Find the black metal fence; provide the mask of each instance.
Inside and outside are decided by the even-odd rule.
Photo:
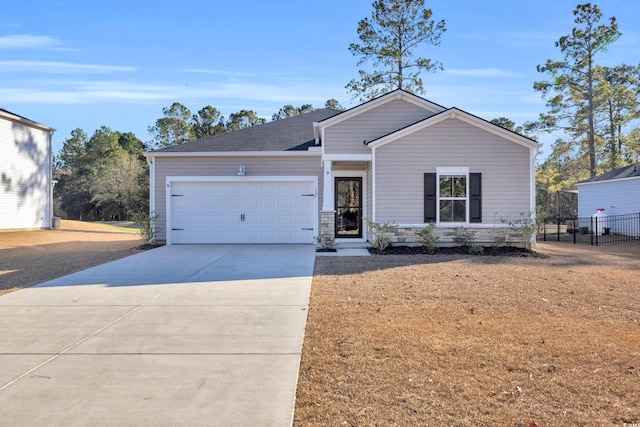
[[[551,240],[588,244],[597,246],[630,243],[640,243],[640,213],[633,214],[581,217],[548,219],[538,226],[537,238],[544,241]]]

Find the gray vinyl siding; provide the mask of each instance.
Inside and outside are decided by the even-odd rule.
[[[349,119],[326,128],[323,142],[326,154],[370,154],[370,151],[362,141],[370,141],[428,117],[432,116],[434,113],[412,103],[402,100],[393,100]]]
[[[0,230],[37,229],[50,227],[52,214],[50,202],[52,188],[51,181],[51,162],[50,135],[49,131],[25,125],[19,122],[0,118],[0,146],[2,150],[0,157]]]
[[[482,224],[500,224],[502,219],[518,219],[520,212],[528,212],[530,208],[530,152],[528,148],[507,140],[457,119],[449,119],[377,148],[375,156],[376,192],[376,221],[394,221],[399,224],[423,224],[423,175],[428,172],[436,173],[436,167],[469,167],[469,173],[482,172]]]
[[[368,163],[362,162],[344,162],[338,161],[340,162],[334,162],[332,166],[332,171],[362,171],[366,169]]]
[[[155,212],[158,216],[157,224],[161,229],[158,240],[166,240],[166,176],[192,176],[196,177],[215,176],[237,176],[238,166],[242,163],[246,168],[246,176],[318,176],[317,198],[319,212],[323,194],[323,170],[319,157],[190,157],[155,157]]]

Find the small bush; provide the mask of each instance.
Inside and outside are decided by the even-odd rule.
[[[376,249],[382,251],[386,249],[391,243],[392,237],[390,233],[392,229],[396,226],[396,224],[388,221],[383,223],[378,223],[371,220],[365,217],[365,221],[367,225],[369,232],[373,239],[372,242],[372,246]]]
[[[479,245],[470,246],[468,250],[470,254],[475,255],[482,255],[484,252],[484,247]]]
[[[319,236],[315,236],[314,239],[317,244],[323,249],[333,249],[335,246],[335,238],[333,234],[327,233],[323,233]]]
[[[424,228],[417,230],[412,231],[417,237],[422,246],[426,247],[429,252],[432,252],[437,246],[440,236],[436,234],[435,229],[435,223],[428,223]]]
[[[513,231],[517,232],[520,238],[520,240],[524,248],[531,251],[532,239],[535,233],[537,227],[532,212],[521,212],[519,218],[515,220],[511,220],[503,219],[502,222],[507,224],[511,227]]]
[[[466,247],[469,247],[474,240],[475,239],[476,231],[461,226],[453,229],[455,234],[453,240],[454,242]]]
[[[144,211],[140,211],[135,213],[134,214],[132,220],[137,225],[139,229],[138,233],[144,242],[150,243],[154,241],[157,237],[161,229],[156,226],[156,221],[159,216],[153,212],[150,214]]]

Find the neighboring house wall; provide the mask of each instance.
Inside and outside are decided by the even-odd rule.
[[[607,215],[620,215],[640,212],[640,177],[616,180],[581,184],[578,185],[578,217],[590,217],[595,213],[597,208],[604,208]]]
[[[320,156],[289,157],[164,157],[154,157],[155,179],[155,206],[154,210],[158,217],[156,224],[160,229],[158,240],[166,240],[166,176],[189,176],[198,177],[213,176],[227,176],[232,177],[237,176],[238,166],[242,164],[246,169],[246,176],[318,176],[318,204],[322,199],[323,186],[322,182],[323,170],[320,164]]]
[[[375,218],[377,222],[392,221],[398,224],[424,224],[424,173],[435,172],[437,167],[468,167],[470,173],[482,173],[482,224],[502,225],[502,220],[515,220],[520,218],[520,212],[530,212],[530,149],[483,130],[457,119],[448,119],[375,149],[374,162],[376,180],[375,185]]]
[[[434,113],[410,102],[402,100],[393,100],[341,122],[330,126],[326,129],[323,142],[325,154],[370,154],[370,149],[363,143],[385,135],[425,118],[432,116]]]
[[[49,128],[43,129],[25,124],[26,120],[11,120],[0,116],[0,230],[51,228],[52,211],[51,150],[51,134],[54,130]]]

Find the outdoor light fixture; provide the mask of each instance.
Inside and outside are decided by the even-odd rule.
[[[240,176],[244,176],[245,174],[245,169],[246,171],[245,165],[240,165],[238,169],[237,175]]]

